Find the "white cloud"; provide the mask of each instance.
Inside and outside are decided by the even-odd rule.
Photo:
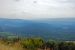
[[[3,18],[1,17],[6,18],[21,18],[28,19],[31,18],[29,19],[34,18],[50,18],[54,17],[52,18],[66,17],[75,17],[75,0],[0,0],[0,17]],[[36,3],[33,2],[36,1]]]

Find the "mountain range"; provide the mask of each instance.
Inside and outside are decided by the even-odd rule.
[[[0,32],[7,32],[12,35],[17,35],[21,37],[41,37],[46,39],[50,39],[63,40],[75,40],[75,18],[52,18],[48,19],[50,18],[46,19],[42,19],[32,20],[16,19],[10,19],[0,18]],[[0,33],[0,37],[2,34],[3,33]],[[5,35],[4,33],[3,35]]]

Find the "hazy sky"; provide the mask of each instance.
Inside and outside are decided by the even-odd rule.
[[[68,17],[75,17],[75,0],[0,0],[0,18],[19,18],[26,19],[39,18],[60,18],[65,17],[63,18]]]

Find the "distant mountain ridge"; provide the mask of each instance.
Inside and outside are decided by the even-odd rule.
[[[41,37],[47,39],[52,39],[65,40],[75,40],[75,18],[68,18],[62,19],[64,18],[50,19],[46,19],[40,20],[42,19],[38,20],[29,20],[15,19],[5,19],[1,18],[0,21],[0,32],[9,32],[13,34],[15,34],[22,37]]]

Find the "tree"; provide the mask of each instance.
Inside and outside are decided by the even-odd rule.
[[[36,38],[35,37],[34,42],[35,47],[40,48],[41,48],[44,43],[44,40],[40,38]]]
[[[55,41],[51,40],[50,40],[46,42],[46,47],[50,48],[50,50],[54,50],[54,49],[57,45],[57,43]]]
[[[26,48],[34,50],[34,49],[39,48],[43,45],[43,40],[40,38],[28,38],[24,40],[23,39],[21,43],[23,46],[23,48]]]

